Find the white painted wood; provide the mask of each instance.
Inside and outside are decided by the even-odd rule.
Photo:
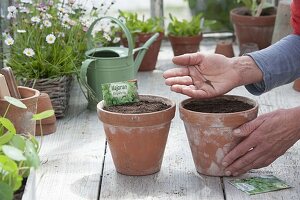
[[[42,165],[36,172],[36,199],[41,200],[70,200],[97,199],[104,152],[105,148],[105,136],[101,133],[102,125],[98,119],[95,111],[91,112],[86,109],[87,103],[81,92],[75,84],[71,93],[70,106],[68,110],[68,114],[62,119],[58,120],[57,132],[51,135],[44,136],[40,154]],[[29,177],[23,200],[32,200],[27,193],[33,189],[31,186],[31,177]]]

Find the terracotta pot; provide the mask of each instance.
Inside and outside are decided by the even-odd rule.
[[[161,101],[171,106],[170,108],[161,111],[142,114],[126,114],[111,112],[109,112],[103,109],[103,100],[97,106],[99,119],[103,122],[105,133],[117,172],[126,175],[147,175],[155,173],[160,170],[171,121],[174,117],[175,113],[175,102],[159,96],[139,95],[140,99],[151,101]]]
[[[37,105],[38,95],[39,97],[40,93],[38,90],[30,88],[24,87],[19,86],[18,89],[22,99],[20,99],[27,107],[27,109],[18,108],[18,107],[11,105],[6,116],[6,118],[10,119],[14,125],[16,129],[17,133],[29,133],[33,135],[35,134],[35,131],[36,123],[32,118],[33,115],[36,114],[37,109]],[[3,116],[9,104],[9,103],[2,99],[0,99],[0,115]]]
[[[220,54],[225,56],[228,57],[234,57],[234,53],[232,43],[231,41],[219,41],[216,46],[215,51],[216,54]]]
[[[41,135],[41,128],[42,126],[43,135],[47,135],[55,132],[56,130],[56,119],[55,115],[52,116],[46,119],[40,120],[42,121],[37,121],[36,126],[36,135]],[[39,97],[38,96],[37,109],[37,113],[40,113],[47,110],[53,110],[52,104],[49,95],[46,93],[41,93]]]
[[[252,16],[246,15],[248,11],[244,6],[243,8],[236,8],[230,11],[230,17],[234,27],[235,33],[239,42],[239,46],[241,49],[241,45],[245,43],[257,43],[259,48],[262,49],[268,47],[271,43],[276,16],[276,10],[272,9],[267,13],[263,13],[263,15],[258,17],[254,17]]]
[[[184,123],[195,166],[199,173],[212,176],[225,176],[224,169],[221,164],[223,158],[230,150],[240,142],[240,139],[232,137],[232,130],[249,121],[256,118],[258,110],[258,104],[253,100],[243,97],[227,95],[226,96],[216,97],[215,99],[224,99],[232,101],[236,101],[236,100],[244,102],[253,106],[253,108],[244,111],[228,113],[208,113],[192,111],[185,108],[186,105],[193,101],[211,102],[213,99],[202,100],[188,99],[181,102],[179,106],[180,116]]]
[[[148,49],[139,68],[139,71],[149,71],[154,70],[156,65],[159,52],[163,37],[164,37],[164,33],[162,31],[160,34],[159,32],[159,36],[156,40]],[[139,33],[137,37],[139,38],[137,38],[139,45],[140,46],[141,46],[149,39],[155,34],[153,33]]]
[[[300,92],[300,78],[299,78],[295,80],[293,85],[293,89],[299,92]]]
[[[198,51],[199,51],[199,46],[202,39],[202,32],[200,35],[187,37],[180,37],[169,35],[168,36],[169,40],[170,40],[174,55],[175,56],[176,56],[188,53],[194,53]]]

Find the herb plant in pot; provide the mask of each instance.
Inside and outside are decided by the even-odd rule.
[[[139,101],[120,105],[107,106],[107,101],[101,101],[97,106],[99,120],[103,122],[104,129],[116,170],[120,173],[126,175],[147,175],[155,173],[160,170],[171,121],[174,117],[175,113],[175,102],[163,97],[150,95],[139,95]]]
[[[240,139],[233,137],[232,130],[249,121],[253,120],[257,116],[258,108],[257,102],[245,97],[229,95],[225,95],[223,96],[205,100],[188,99],[181,102],[179,106],[180,116],[184,123],[191,150],[196,168],[199,173],[212,176],[225,176],[224,168],[221,164],[223,158],[230,150],[240,142]]]
[[[119,11],[120,13],[120,18],[124,19],[127,27],[132,34],[135,41],[136,47],[140,47],[148,41],[155,33],[159,33],[159,36],[148,49],[145,55],[139,68],[139,71],[149,71],[154,70],[156,65],[159,52],[163,37],[164,37],[164,29],[162,25],[162,20],[159,18],[150,18],[146,19],[143,17],[142,19],[138,19],[138,15],[135,13],[127,12],[123,11]],[[124,43],[126,47],[126,40]]]
[[[234,27],[235,33],[239,43],[240,51],[243,44],[250,43],[256,43],[260,49],[268,47],[271,43],[275,23],[276,13],[276,9],[269,3],[264,0],[259,1],[253,0],[237,0],[245,5],[242,7],[235,8],[230,11],[230,17]]]
[[[199,50],[199,46],[202,39],[202,29],[201,24],[205,23],[203,22],[204,18],[202,18],[202,14],[198,14],[197,16],[193,16],[191,20],[192,21],[189,21],[184,19],[181,21],[179,20],[175,17],[170,14],[169,14],[171,21],[168,25],[168,38],[171,43],[174,55],[175,56],[181,55],[187,53],[193,53],[198,51]]]

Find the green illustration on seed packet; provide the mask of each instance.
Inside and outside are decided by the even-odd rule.
[[[229,181],[230,185],[231,184],[240,190],[247,193],[247,194],[252,195],[263,193],[289,188],[292,186],[290,186],[283,181],[272,175],[266,175],[258,177],[253,177],[242,179],[237,179]]]
[[[102,87],[102,92],[105,106],[121,105],[123,104],[137,102],[139,101],[138,97],[137,86],[137,81],[135,80],[129,81],[118,82],[110,83],[106,83],[101,85]]]

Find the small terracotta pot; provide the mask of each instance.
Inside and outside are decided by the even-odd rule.
[[[300,78],[299,78],[295,80],[293,85],[293,89],[299,92],[300,92]]]
[[[169,40],[170,40],[174,55],[175,56],[176,56],[188,53],[194,53],[198,51],[199,51],[199,46],[202,39],[202,32],[201,34],[196,36],[184,37],[168,35]]]
[[[103,100],[97,106],[99,119],[103,122],[105,133],[117,172],[126,175],[147,175],[155,173],[160,170],[171,121],[174,117],[175,113],[175,102],[159,96],[139,95],[140,99],[151,101],[161,101],[171,106],[168,109],[156,112],[141,114],[126,114],[110,112],[103,109]]]
[[[35,134],[36,121],[32,120],[32,116],[36,113],[37,109],[37,105],[38,95],[39,97],[40,93],[38,90],[30,88],[24,87],[19,86],[18,89],[22,99],[20,99],[27,107],[27,109],[18,108],[18,107],[11,105],[10,106],[7,114],[6,117],[7,118],[12,121],[16,129],[17,133],[29,133],[33,135]],[[3,116],[9,104],[9,103],[2,99],[0,99],[0,115]]]
[[[220,99],[220,98],[232,101],[236,101],[236,100],[244,102],[253,106],[251,109],[243,111],[231,113],[206,113],[193,111],[183,108],[192,101],[198,101],[209,102],[214,99],[201,100],[189,99],[182,101],[179,106],[180,116],[184,123],[195,166],[199,173],[212,176],[225,176],[224,168],[221,164],[223,158],[230,150],[240,142],[240,138],[234,138],[232,134],[232,130],[247,122],[256,118],[258,110],[258,105],[256,101],[243,97],[227,95],[214,98],[215,99]]]
[[[139,71],[149,71],[154,70],[156,65],[159,52],[162,41],[164,34],[162,31],[160,34],[159,32],[159,36],[148,49],[139,68]],[[154,33],[139,33],[137,37],[139,45],[140,47],[154,35]]]
[[[234,55],[233,46],[231,41],[219,41],[216,46],[215,53],[218,54],[225,55],[223,56],[230,57],[234,57]]]
[[[36,135],[41,135],[41,128],[42,126],[43,135],[47,135],[55,132],[56,130],[56,119],[55,115],[52,116],[46,119],[40,120],[42,121],[37,121],[36,126]],[[40,113],[47,110],[53,110],[52,104],[49,95],[46,93],[41,93],[39,97],[38,96],[37,109],[37,113]]]

